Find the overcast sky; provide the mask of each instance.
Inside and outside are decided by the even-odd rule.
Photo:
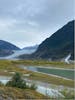
[[[74,14],[74,0],[0,0],[0,38],[1,40],[5,40],[15,44],[20,47],[24,47],[41,43],[42,41],[48,37],[57,30],[65,24],[70,21],[73,20]]]

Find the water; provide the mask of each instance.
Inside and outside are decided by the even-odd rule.
[[[54,75],[65,78],[70,79],[74,79],[74,70],[70,70],[62,69],[56,69],[55,67],[55,69],[51,67],[52,68],[44,68],[40,67],[36,66],[38,67],[33,66],[35,67],[31,66],[26,66],[28,67],[24,66],[21,65],[20,67],[28,70],[36,72],[36,71],[39,72],[44,73],[50,75],[48,74],[52,75],[50,74]]]
[[[38,82],[39,84],[36,83],[37,88],[36,91],[43,94],[47,96],[54,97],[54,98],[61,97],[63,98],[64,97],[58,90],[50,88],[47,86],[42,85],[42,82],[40,85],[40,82]],[[5,84],[12,78],[10,77],[0,76],[0,81]],[[26,84],[30,86],[33,82],[31,79],[31,81],[27,80],[26,83]],[[28,81],[29,81],[29,82],[28,83]],[[46,83],[46,85],[47,85],[47,84]]]
[[[3,82],[1,83],[6,84],[11,78],[12,77],[0,76],[0,82]]]

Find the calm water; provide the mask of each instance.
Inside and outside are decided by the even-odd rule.
[[[70,79],[74,79],[74,70],[69,70],[61,69],[47,68],[40,68],[31,66],[25,67],[27,66],[21,66],[21,68],[27,69],[31,71],[35,71],[44,73],[49,74],[51,74],[59,76]]]
[[[0,76],[0,81],[5,84],[12,78],[10,77],[6,76],[8,77],[4,76]]]

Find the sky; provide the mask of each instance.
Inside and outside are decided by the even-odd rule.
[[[0,0],[0,40],[3,40],[8,41],[16,45],[21,48],[28,46],[33,46],[31,45],[39,44],[47,38],[49,37],[56,31],[68,22],[74,19],[74,0]]]

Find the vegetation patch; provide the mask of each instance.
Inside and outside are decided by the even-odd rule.
[[[17,65],[13,63],[11,62],[13,61],[5,60],[0,60],[0,75],[7,76],[13,75],[13,72],[17,72],[24,73],[25,74],[31,72],[27,70],[23,70],[22,68],[17,67]]]
[[[30,98],[30,100],[35,99],[36,100],[37,99],[41,100],[42,99],[46,99],[47,100],[48,97],[45,96],[41,94],[36,92],[35,90],[27,89],[23,89],[23,90],[19,88],[8,87],[4,86],[0,86],[0,98],[3,98],[2,99],[3,100],[19,100],[17,99],[23,100],[21,99],[25,100],[29,100]],[[1,100],[1,99],[0,99],[0,100]]]
[[[45,96],[39,93],[38,93],[35,91],[37,87],[33,84],[30,86],[26,85],[26,82],[22,79],[22,75],[19,73],[15,73],[15,74],[12,78],[12,79],[7,82],[6,85],[3,85],[0,81],[0,98],[5,99],[14,99],[12,100],[17,99],[38,99],[49,98]]]
[[[32,80],[33,79],[34,80],[38,80],[43,82],[47,82],[51,84],[61,85],[70,87],[74,88],[74,80],[68,80],[61,78],[57,77],[44,74],[33,72],[30,76],[29,78]]]
[[[39,66],[48,67],[46,66],[50,67],[49,66],[58,68],[62,68],[69,69],[67,68],[74,69],[74,63],[68,64],[63,62],[55,61],[41,60],[19,60],[17,61],[12,61],[13,64],[19,64],[28,65]]]
[[[26,60],[14,61],[4,60],[0,60],[0,75],[3,76],[3,75],[6,76],[10,76],[11,75],[12,77],[13,74],[9,72],[21,72],[19,73],[26,75],[24,74],[29,74],[29,76],[25,76],[25,78],[31,79],[34,80],[38,80],[43,82],[47,82],[51,84],[61,85],[70,87],[74,87],[74,80],[68,80],[61,78],[48,75],[36,72],[29,71],[25,69],[25,70],[21,68],[18,67],[19,64],[30,65],[30,64],[33,65],[42,65],[47,64],[45,65],[50,64],[54,65],[55,64],[59,66],[60,65],[67,65],[68,67],[68,64],[64,64],[63,62],[54,62],[44,61],[46,62],[42,61],[39,61],[39,62],[35,60],[36,61]]]

